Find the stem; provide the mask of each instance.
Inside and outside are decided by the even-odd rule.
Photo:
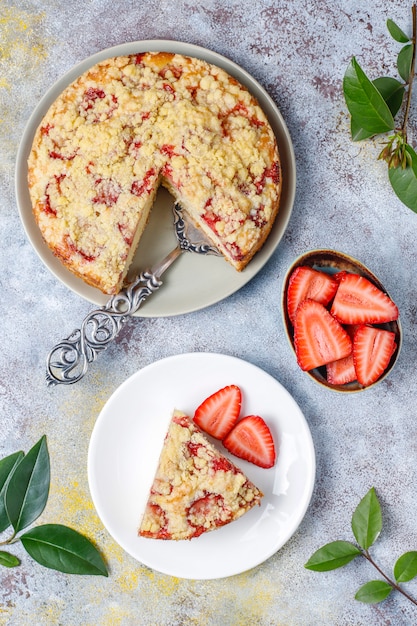
[[[380,568],[374,561],[370,555],[369,550],[363,550],[362,554],[377,570],[393,588],[401,593],[409,600],[415,605],[417,606],[417,601],[399,586],[396,582],[392,580],[387,576],[385,574]]]
[[[403,121],[402,130],[405,140],[407,140],[407,136],[406,129],[411,102],[411,96],[414,77],[415,73],[416,53],[417,29],[417,15],[416,4],[412,4],[412,12],[413,36],[412,34],[413,51],[410,76],[409,79],[409,86],[407,96],[406,106]]]
[[[15,536],[16,538],[16,532],[14,531],[12,535],[7,539],[1,542],[0,541],[0,546],[8,545],[12,543],[14,543],[14,539],[16,542]]]

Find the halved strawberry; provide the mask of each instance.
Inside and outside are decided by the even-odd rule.
[[[353,352],[347,356],[341,359],[331,362],[326,365],[326,377],[328,382],[333,385],[343,385],[355,381],[357,378],[353,357]]]
[[[315,300],[325,305],[329,303],[335,295],[338,285],[332,276],[324,272],[316,270],[309,266],[298,266],[292,273],[289,280],[287,295],[287,307],[288,315],[292,323],[294,323],[295,315],[298,306],[303,300],[310,299]]]
[[[334,385],[343,385],[357,380],[357,377],[353,359],[353,351],[348,356],[333,362],[326,365],[326,377],[328,382]],[[361,326],[359,325],[347,325],[344,327],[353,343],[355,331]]]
[[[352,349],[352,342],[347,333],[341,325],[329,312],[323,305],[313,300],[305,300],[298,307],[295,318],[294,327],[294,344],[298,363],[303,371],[307,371],[348,356]]]
[[[341,270],[337,272],[336,271],[333,275],[333,277],[339,284],[340,282],[348,272],[345,270]]]
[[[331,312],[341,323],[350,324],[383,323],[396,320],[399,314],[397,306],[389,297],[366,278],[357,274],[347,273],[340,281],[339,287],[331,307]]]
[[[240,420],[229,433],[223,441],[223,444],[229,452],[238,457],[264,468],[271,468],[275,463],[276,455],[274,441],[270,429],[261,416],[251,415]]]
[[[217,439],[223,439],[236,423],[240,415],[242,395],[239,387],[235,385],[229,385],[217,391],[205,399],[196,410],[194,416],[194,422],[207,433]]]
[[[366,325],[363,325],[356,331],[353,344],[353,355],[358,382],[364,386],[368,386],[380,378],[386,369],[396,348],[395,335],[393,332]]]

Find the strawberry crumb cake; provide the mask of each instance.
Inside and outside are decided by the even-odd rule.
[[[120,290],[138,243],[145,228],[158,186],[163,184],[234,267],[241,272],[265,242],[278,212],[281,190],[281,164],[274,134],[260,106],[246,88],[223,70],[202,60],[165,52],[151,52],[111,58],[92,67],[64,90],[48,111],[36,132],[28,162],[28,182],[35,219],[48,246],[70,271],[108,295]]]
[[[181,412],[175,410],[165,439],[158,466],[139,531],[140,536],[154,539],[177,540],[190,539],[234,521],[260,502],[263,494],[231,461],[214,448],[191,419]]]

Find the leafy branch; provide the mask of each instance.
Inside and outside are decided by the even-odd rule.
[[[76,531],[66,526],[58,524],[49,524],[39,525],[19,535],[21,531],[29,527],[42,513],[48,500],[50,483],[50,462],[45,435],[25,454],[21,451],[12,454],[0,460],[0,534],[12,527],[10,538],[0,542],[0,546],[10,546],[20,540],[28,554],[43,566],[69,574],[108,575],[106,566],[99,552],[88,539]],[[20,561],[14,554],[0,549],[0,566],[13,567],[20,565]]]
[[[375,567],[384,580],[373,580],[360,587],[355,596],[358,601],[371,604],[380,602],[386,599],[393,590],[400,592],[417,607],[417,600],[407,593],[400,584],[411,580],[417,576],[417,551],[406,552],[398,558],[393,569],[394,580],[388,577],[376,563],[371,556],[369,549],[375,542],[382,530],[382,517],[381,508],[374,488],[371,488],[360,502],[353,514],[351,522],[352,530],[358,545],[350,542],[340,540],[329,543],[317,550],[310,558],[304,566],[308,569],[321,572],[333,570],[344,566],[358,556],[362,556]]]
[[[378,157],[387,162],[389,180],[394,191],[402,202],[417,213],[417,155],[408,141],[407,132],[413,83],[415,75],[417,24],[417,13],[415,3],[412,7],[412,36],[410,37],[391,19],[387,19],[387,28],[392,38],[402,46],[397,56],[397,68],[400,79],[389,77],[379,77],[372,81],[367,76],[355,57],[352,58],[346,70],[343,81],[343,91],[347,107],[351,115],[351,136],[354,141],[359,141],[383,134],[390,133]],[[396,117],[403,112],[402,123],[396,123]]]

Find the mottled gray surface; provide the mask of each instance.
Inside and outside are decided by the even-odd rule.
[[[376,560],[389,572],[400,553],[417,548],[415,372],[417,217],[400,203],[388,185],[385,165],[376,160],[381,141],[353,144],[349,137],[349,119],[341,92],[341,79],[353,53],[372,77],[395,74],[395,57],[399,46],[387,36],[385,21],[390,16],[410,32],[411,8],[402,0],[308,0],[208,0],[204,3],[166,0],[116,1],[1,0],[0,7],[0,171],[2,195],[1,246],[2,323],[0,329],[1,457],[18,449],[28,450],[41,435],[47,433],[52,465],[51,494],[41,521],[66,523],[81,530],[99,544],[111,569],[109,579],[71,577],[39,567],[16,546],[24,564],[15,569],[0,569],[0,625],[19,626],[38,624],[83,625],[240,625],[386,625],[407,626],[417,623],[417,609],[398,593],[376,607],[352,600],[359,585],[377,576],[369,564],[359,559],[340,571],[317,575],[302,566],[316,548],[336,538],[351,540],[350,517],[360,498],[374,485],[382,503],[384,530],[374,549]],[[280,109],[291,133],[297,162],[297,191],[292,217],[284,239],[264,269],[239,292],[204,311],[172,318],[143,319],[129,326],[96,365],[90,376],[74,387],[47,389],[44,380],[45,357],[52,344],[78,325],[91,306],[68,290],[48,272],[25,237],[14,198],[14,163],[19,142],[30,112],[51,84],[75,64],[99,50],[130,40],[172,38],[206,47],[227,56],[251,73],[268,91]],[[203,582],[171,578],[143,567],[117,547],[96,515],[89,493],[86,466],[89,437],[100,410],[113,391],[136,370],[164,356],[196,351],[220,352],[241,357],[269,372],[289,390],[301,407],[310,426],[317,454],[317,480],[310,508],[294,537],[276,554],[256,569],[226,580]],[[300,372],[285,338],[280,309],[280,292],[284,273],[295,257],[310,248],[337,248],[361,260],[378,275],[400,308],[405,341],[397,366],[387,380],[369,392],[348,396],[323,390]],[[415,145],[416,105],[412,105],[409,140]],[[415,580],[406,586],[417,597]]]

